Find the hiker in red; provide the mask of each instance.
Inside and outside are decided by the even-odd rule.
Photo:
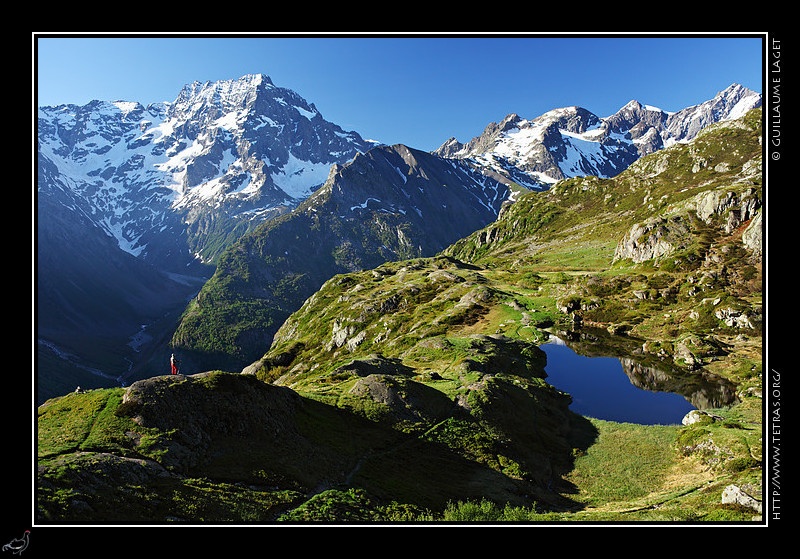
[[[177,375],[177,369],[176,362],[174,358],[174,354],[171,354],[170,362],[171,368],[171,374],[175,375],[176,373]]]

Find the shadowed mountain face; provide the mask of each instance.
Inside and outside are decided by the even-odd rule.
[[[216,272],[190,306],[172,341],[189,365],[207,367],[209,358],[221,369],[239,370],[262,355],[280,324],[327,280],[336,274],[373,268],[384,262],[435,254],[453,242],[493,221],[510,195],[509,187],[479,173],[467,162],[451,161],[401,145],[374,148],[346,165],[333,167],[325,185],[289,215],[273,220],[244,238],[221,258]]]

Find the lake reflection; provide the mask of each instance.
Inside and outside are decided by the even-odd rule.
[[[559,336],[551,335],[550,341],[540,346],[547,355],[547,383],[573,396],[572,410],[584,416],[613,421],[643,424],[680,424],[685,414],[692,410],[722,407],[735,401],[734,387],[724,380],[698,371],[689,373],[663,363],[654,363],[636,354],[641,344],[627,338],[611,337],[600,332],[564,333]]]

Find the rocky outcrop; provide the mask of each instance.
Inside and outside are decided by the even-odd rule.
[[[410,379],[388,374],[370,374],[358,380],[348,392],[348,396],[368,399],[378,406],[383,417],[391,418],[392,421],[421,422],[433,423],[442,419],[453,413],[455,409],[455,403],[441,392],[422,383],[416,382]]]
[[[763,253],[763,235],[762,212],[758,210],[742,236],[742,242],[746,249],[752,251],[754,260],[761,261]]]
[[[754,188],[748,188],[738,191],[723,188],[714,190],[698,195],[693,203],[697,216],[707,224],[718,223],[726,234],[730,234],[736,229],[753,218],[761,207],[761,203]]]
[[[728,485],[723,491],[721,500],[722,504],[734,504],[754,509],[758,514],[762,514],[762,503],[744,491],[741,487],[734,485]]]
[[[730,327],[755,329],[761,325],[762,319],[757,311],[746,308],[741,308],[737,305],[730,305],[719,308],[714,311],[714,316]]]
[[[696,216],[699,220],[727,235],[733,234],[740,227],[747,226],[742,235],[743,245],[751,252],[754,259],[760,259],[762,239],[761,226],[761,201],[755,189],[751,187],[735,189],[726,186],[701,193],[672,208],[671,212],[665,215],[655,217],[645,222],[634,224],[617,244],[613,260],[630,259],[637,264],[651,259],[656,260],[691,245],[695,229],[692,224],[692,215]]]
[[[658,217],[641,224],[635,224],[631,228],[619,242],[614,252],[614,260],[630,259],[637,264],[648,260],[660,258],[688,245],[691,240],[690,231],[690,224],[685,216],[676,216],[669,218]]]
[[[725,354],[720,344],[717,340],[710,336],[703,336],[693,333],[686,333],[674,342],[674,352],[673,359],[679,364],[691,370],[693,370],[701,367],[705,358],[713,357]]]
[[[127,390],[122,401],[122,413],[131,417],[135,423],[146,429],[156,429],[160,432],[168,434],[151,443],[148,452],[160,455],[159,462],[170,471],[184,471],[201,465],[210,458],[209,449],[221,439],[232,438],[253,439],[285,436],[297,428],[293,418],[300,399],[296,393],[286,388],[269,385],[258,381],[255,376],[216,372],[209,372],[193,375],[167,375],[134,382]]]
[[[71,484],[79,485],[86,490],[94,492],[105,489],[128,485],[144,485],[150,483],[156,483],[161,480],[172,478],[176,476],[154,460],[135,457],[127,457],[105,452],[80,452],[61,457],[51,465],[41,466],[38,469],[41,474],[46,474],[57,467],[62,469],[64,477],[62,481],[69,480]],[[46,475],[42,477],[43,487],[50,487]]]

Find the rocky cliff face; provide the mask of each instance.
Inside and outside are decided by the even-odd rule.
[[[687,160],[683,164],[688,176],[703,172],[725,177],[725,182],[710,190],[699,193],[684,201],[671,205],[664,211],[642,223],[634,224],[617,245],[614,259],[630,259],[637,264],[650,259],[656,260],[690,246],[697,234],[697,227],[692,225],[695,217],[703,224],[717,229],[726,235],[732,235],[740,228],[745,227],[739,234],[746,248],[752,252],[752,258],[758,262],[761,257],[761,198],[754,184],[761,179],[761,165],[760,156],[736,165],[726,162],[709,165],[709,153],[689,147]],[[644,173],[651,180],[658,180],[659,175],[667,169],[667,161],[675,158],[672,152],[667,150],[632,166],[630,174]],[[738,127],[739,123],[734,121],[707,128],[702,134],[722,134],[725,130]]]
[[[686,247],[691,241],[691,227],[685,216],[677,216],[670,218],[655,218],[644,223],[633,225],[616,247],[614,259],[623,259],[628,258],[637,263],[657,259],[674,251]]]

